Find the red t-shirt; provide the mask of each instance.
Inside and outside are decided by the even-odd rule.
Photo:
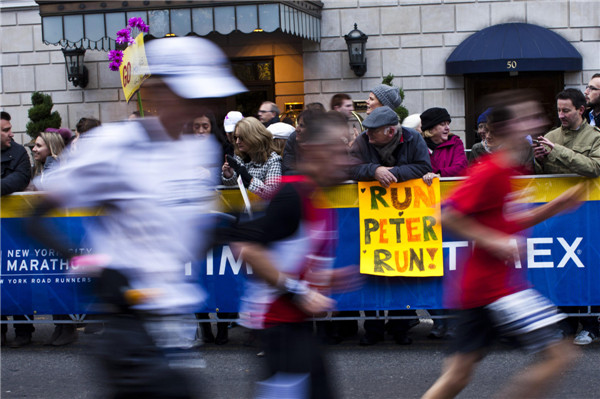
[[[304,176],[296,175],[281,177],[282,185],[267,207],[264,217],[257,221],[255,231],[258,235],[260,242],[274,250],[278,242],[285,241],[289,244],[293,244],[298,240],[298,252],[286,256],[293,264],[300,254],[302,259],[297,270],[286,270],[287,273],[295,274],[295,277],[302,280],[309,269],[315,271],[328,269],[333,265],[335,250],[337,243],[337,223],[335,209],[317,207],[317,200],[320,189],[311,180]],[[306,314],[290,299],[290,295],[280,294],[273,301],[266,310],[263,321],[265,328],[284,323],[302,322],[312,316]],[[310,242],[305,248],[302,243],[306,240]],[[310,287],[317,290],[321,287]],[[279,270],[284,271],[281,266]]]
[[[469,171],[467,180],[456,189],[447,200],[447,204],[463,214],[473,217],[479,223],[507,234],[514,234],[523,229],[521,225],[506,219],[506,212],[510,204],[510,194],[514,192],[511,183],[511,177],[519,173],[516,169],[503,166],[499,161],[498,153],[487,157],[482,163],[473,166]],[[528,285],[522,270],[515,269],[513,262],[506,262],[475,246],[472,254],[465,264],[460,286],[459,303],[462,309],[484,306],[493,302],[505,296],[525,289]]]

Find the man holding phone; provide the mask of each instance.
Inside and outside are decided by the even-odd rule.
[[[558,174],[573,173],[588,177],[600,177],[600,129],[596,126],[591,126],[585,119],[583,115],[585,110],[586,100],[584,95],[578,89],[567,89],[557,94],[557,109],[559,118],[561,122],[561,127],[555,129],[543,136],[538,137],[534,142],[535,168],[536,174]]]
[[[537,173],[552,174],[573,173],[589,177],[600,177],[600,128],[589,124],[584,115],[586,103],[586,97],[578,89],[566,89],[557,95],[557,109],[562,126],[534,140],[535,168]],[[565,335],[576,335],[573,342],[577,345],[587,345],[593,342],[600,334],[598,318],[591,316],[586,317],[571,317],[561,322],[560,327]],[[560,307],[561,311],[568,313],[587,312],[587,307]],[[591,307],[592,312],[600,311],[598,307]],[[577,333],[579,322],[582,326],[581,330]],[[589,97],[590,88],[585,90]]]

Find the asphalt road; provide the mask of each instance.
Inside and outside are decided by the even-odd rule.
[[[426,336],[431,326],[430,322],[425,321],[411,331],[414,341],[411,346],[398,346],[391,340],[369,347],[359,347],[357,338],[326,348],[334,385],[339,398],[418,398],[438,376],[446,353],[447,342],[430,340]],[[47,399],[103,398],[108,395],[98,369],[88,354],[96,336],[80,334],[78,342],[66,347],[49,347],[42,344],[52,333],[52,325],[37,326],[32,345],[19,349],[1,348],[1,398],[40,398]],[[224,346],[206,345],[201,348],[208,367],[201,369],[194,369],[188,372],[189,380],[200,398],[252,398],[253,382],[261,378],[263,359],[256,356],[256,349],[243,346],[243,328],[237,327],[230,330],[230,343]],[[520,352],[498,347],[483,360],[469,387],[458,398],[487,398],[506,384],[511,376],[535,360]],[[573,368],[567,371],[550,397],[560,399],[600,398],[600,342],[595,342],[580,351],[579,359]],[[12,340],[12,326],[9,330],[9,340]]]

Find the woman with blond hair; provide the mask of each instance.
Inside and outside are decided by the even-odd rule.
[[[420,115],[422,134],[429,149],[432,171],[423,176],[423,180],[430,186],[434,178],[438,177],[451,177],[463,175],[468,163],[465,153],[465,148],[461,139],[450,132],[451,117],[445,108],[439,108],[435,107],[426,110]]]
[[[72,132],[68,129],[58,129],[48,128],[37,137],[32,151],[35,163],[34,170],[34,177],[33,186],[35,190],[44,190],[43,184],[44,176],[50,170],[58,168],[60,163],[59,157],[66,146],[66,142],[70,142],[73,137]],[[77,340],[77,332],[75,324],[55,324],[55,329],[51,337],[45,343],[45,345],[60,346],[69,344]],[[53,320],[70,320],[69,315],[53,315]]]
[[[54,129],[51,131],[42,132],[36,139],[32,151],[35,163],[34,168],[34,177],[41,176],[40,182],[41,180],[42,182],[44,173],[53,168],[56,167],[59,162],[58,157],[62,152],[66,145],[63,135],[58,130]],[[66,129],[61,129],[69,132],[69,137],[73,135]],[[67,134],[65,131],[65,137]]]
[[[235,151],[234,158],[228,155],[222,169],[222,184],[229,186],[235,186],[238,176],[241,176],[244,185],[248,190],[264,199],[270,199],[277,190],[281,175],[281,156],[277,154],[273,141],[273,135],[255,118],[249,117],[243,119],[237,123],[233,136]]]

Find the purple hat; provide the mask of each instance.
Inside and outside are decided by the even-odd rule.
[[[65,145],[69,144],[74,137],[74,135],[69,129],[63,128],[58,129],[54,128],[46,128],[44,132],[52,133],[56,133],[60,135],[63,139]]]

